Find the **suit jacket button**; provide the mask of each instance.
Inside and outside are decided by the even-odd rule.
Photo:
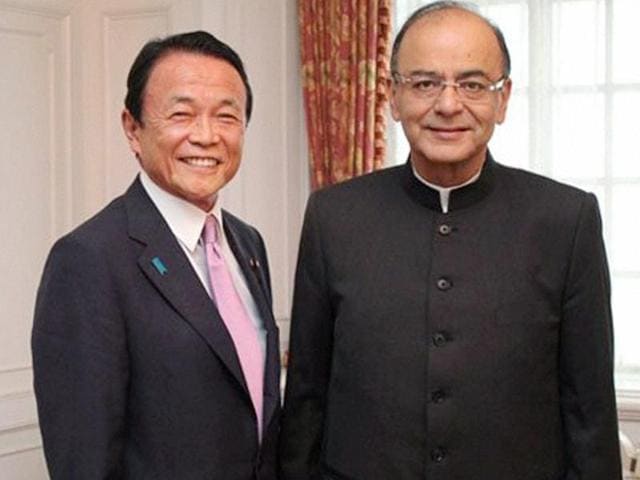
[[[447,339],[446,335],[442,332],[436,332],[432,337],[433,344],[437,347],[440,347],[446,344],[447,340]]]
[[[438,390],[434,390],[431,394],[431,398],[432,402],[436,404],[440,404],[444,401],[446,396],[445,392],[441,389],[436,389]]]
[[[434,462],[439,463],[443,462],[446,458],[447,454],[445,449],[441,447],[437,447],[431,451],[431,457]]]
[[[444,277],[438,279],[436,284],[438,289],[442,291],[444,291],[448,290],[453,286],[451,281],[448,279]]]
[[[445,236],[449,235],[452,231],[452,229],[449,225],[445,224],[441,224],[438,228],[438,231],[440,235]]]

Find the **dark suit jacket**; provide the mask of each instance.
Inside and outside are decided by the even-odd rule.
[[[301,241],[295,288],[290,341],[290,357],[281,439],[281,466],[284,480],[332,479],[385,480],[610,480],[621,479],[612,370],[613,361],[608,272],[595,196],[539,176],[496,164],[489,157],[478,182],[451,193],[449,214],[442,214],[438,194],[415,179],[409,165],[385,170],[315,193],[309,200]]]
[[[175,238],[137,179],[123,197],[116,199],[99,214],[57,242],[50,253],[38,292],[32,341],[35,389],[46,458],[52,479],[164,479],[171,480],[204,479],[246,480],[275,478],[275,455],[279,418],[279,374],[278,331],[271,312],[270,280],[264,246],[258,231],[224,211],[224,224],[229,243],[242,269],[262,317],[267,334],[267,359],[265,371],[264,436],[261,449],[257,437],[256,417],[232,341],[214,305]]]

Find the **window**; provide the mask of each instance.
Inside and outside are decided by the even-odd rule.
[[[640,36],[637,20],[640,16],[640,0],[477,0],[480,11],[496,22],[504,32],[512,57],[512,76],[514,87],[505,124],[497,128],[489,147],[499,162],[532,170],[595,193],[599,199],[612,277],[612,295],[616,348],[616,382],[619,390],[639,390],[640,385],[640,308],[636,302],[640,300],[640,148],[634,143],[640,136],[640,124],[636,116],[640,114],[640,63],[637,52]],[[391,123],[389,155],[393,164],[406,160],[409,148],[398,124]],[[395,33],[414,9],[425,3],[421,0],[395,0]]]

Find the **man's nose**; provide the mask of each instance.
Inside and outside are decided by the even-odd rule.
[[[434,106],[435,111],[443,115],[450,115],[458,113],[463,109],[463,104],[460,99],[456,86],[452,85],[446,85],[435,99]]]
[[[201,116],[193,123],[190,133],[189,140],[193,143],[204,145],[208,145],[219,141],[220,137],[214,120],[205,116]]]

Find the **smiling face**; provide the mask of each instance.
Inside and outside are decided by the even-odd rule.
[[[503,90],[489,93],[485,101],[462,101],[454,87],[446,87],[440,95],[432,99],[418,98],[407,84],[393,84],[391,95],[391,108],[394,119],[401,122],[411,149],[411,161],[420,175],[427,180],[443,186],[450,186],[463,183],[480,170],[485,158],[488,144],[496,124],[504,120],[512,82],[508,79]],[[472,80],[477,79],[485,83],[496,82],[502,75],[502,58],[499,46],[493,30],[480,18],[470,12],[454,9],[448,9],[430,14],[419,20],[408,29],[398,52],[398,73],[404,76],[426,73],[448,81]]]
[[[196,53],[171,52],[159,60],[152,70],[143,94],[141,122],[136,121],[126,109],[122,115],[123,127],[131,148],[139,160],[142,168],[156,184],[166,191],[189,202],[205,211],[209,211],[215,203],[217,192],[233,178],[240,164],[246,121],[245,117],[246,91],[241,78],[233,66],[221,59]]]

